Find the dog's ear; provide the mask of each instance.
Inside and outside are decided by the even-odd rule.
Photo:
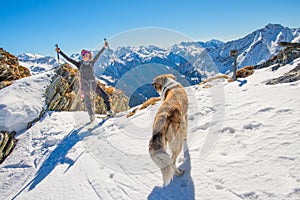
[[[162,86],[159,84],[152,84],[156,91],[159,92],[162,90]]]
[[[176,77],[174,75],[170,74],[164,74],[160,75],[154,78],[153,81],[153,86],[154,84],[161,85],[161,87],[166,83],[168,78],[175,80],[176,80]]]
[[[158,84],[158,77],[155,77],[153,80],[152,85],[155,86],[153,85]]]
[[[153,83],[152,84],[156,90],[157,92],[158,90],[158,92],[162,90],[162,87],[164,83],[163,82],[163,78],[161,74],[160,76],[158,76],[153,79]]]
[[[172,78],[170,79],[176,80],[176,77],[172,74],[166,74],[167,79],[168,78]]]

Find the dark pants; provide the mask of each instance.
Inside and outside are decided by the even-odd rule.
[[[108,94],[99,86],[98,85],[95,80],[90,80],[89,82],[84,80],[80,83],[82,84],[82,89],[84,96],[84,102],[88,112],[89,116],[91,116],[94,114],[93,107],[93,99],[91,99],[91,91],[95,91],[97,95],[98,95],[103,98],[104,102],[106,106],[107,111],[111,109],[109,98]]]

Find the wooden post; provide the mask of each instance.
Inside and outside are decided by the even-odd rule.
[[[230,50],[230,56],[234,57],[234,65],[233,76],[232,78],[235,82],[236,78],[237,64],[236,59],[237,61],[238,50]]]

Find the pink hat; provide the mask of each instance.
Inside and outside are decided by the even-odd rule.
[[[86,55],[92,53],[88,50],[83,49],[81,52],[81,55]]]

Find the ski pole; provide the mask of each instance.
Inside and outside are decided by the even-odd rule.
[[[113,62],[116,63],[115,54],[114,56],[114,51],[111,49],[110,48],[108,45],[108,42],[107,44],[107,48],[112,54]],[[107,40],[108,39],[104,38],[104,42],[107,42]]]

